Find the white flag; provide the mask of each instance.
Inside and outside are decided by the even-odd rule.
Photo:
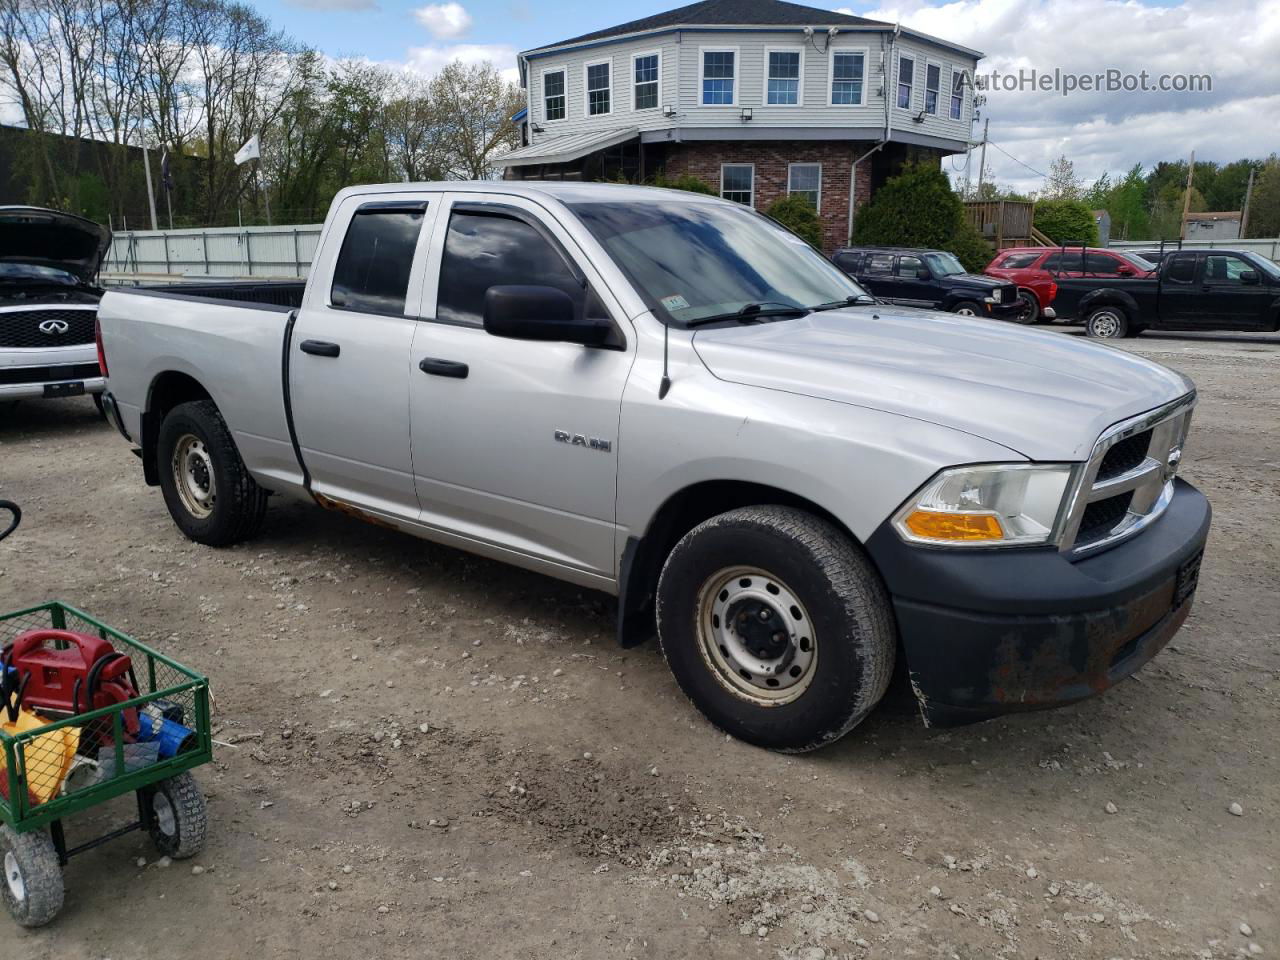
[[[235,163],[239,165],[260,157],[259,137],[255,134],[237,151],[234,157]]]

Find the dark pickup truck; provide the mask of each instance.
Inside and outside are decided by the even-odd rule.
[[[1135,336],[1146,329],[1280,331],[1280,266],[1254,252],[1220,249],[1183,250],[1166,255],[1157,273],[1146,277],[1100,276],[1059,276],[1054,306],[1060,316],[1084,317],[1088,336],[1107,339]]]

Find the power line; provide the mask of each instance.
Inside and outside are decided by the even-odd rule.
[[[1037,175],[1044,178],[1048,178],[1048,175],[1038,170],[1011,154],[993,141],[988,141],[990,145],[995,147],[1003,154]]]

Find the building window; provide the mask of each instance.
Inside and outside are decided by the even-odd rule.
[[[835,51],[832,57],[831,105],[861,105],[863,101],[863,90],[865,74],[865,54],[861,52]]]
[[[821,189],[821,164],[813,163],[794,163],[789,165],[788,180],[788,194],[796,194],[806,197],[816,211],[820,211]]]
[[[904,56],[899,58],[898,71],[897,98],[897,106],[902,109],[910,109],[912,101],[914,76],[914,60]]]
[[[766,51],[767,63],[766,90],[766,103],[770,105],[798,105],[800,101],[801,51]]]
[[[551,121],[564,119],[566,112],[565,80],[565,72],[562,68],[552,71],[543,72],[544,120]]]
[[[749,206],[754,206],[754,167],[750,164],[723,164],[721,168],[721,186],[720,197]]]
[[[611,80],[612,60],[607,60],[595,63],[590,63],[585,66],[586,107],[588,116],[603,115],[611,113]]]
[[[925,113],[932,115],[936,115],[938,111],[938,105],[940,89],[941,66],[934,64],[926,64]]]
[[[701,104],[706,105],[733,105],[736,101],[736,50],[703,50],[701,62]]]
[[[964,71],[952,67],[952,88],[950,104],[950,117],[954,120],[962,120],[964,93]]]
[[[632,59],[633,67],[633,110],[655,109],[659,104],[659,87],[660,55],[655,52],[634,55]]]

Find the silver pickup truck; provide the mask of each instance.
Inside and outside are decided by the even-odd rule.
[[[754,744],[796,752],[831,743],[867,716],[896,675],[929,723],[953,723],[1082,700],[1132,673],[1158,652],[1188,616],[1211,516],[1206,498],[1176,475],[1196,396],[1189,381],[1162,366],[1107,347],[999,323],[881,305],[803,241],[747,208],[712,197],[622,185],[508,182],[370,186],[346,189],[333,201],[307,284],[107,293],[100,307],[111,419],[139,453],[147,483],[160,486],[174,520],[189,538],[214,546],[239,542],[258,531],[271,493],[308,498],[322,506],[617,595],[620,642],[641,643],[655,631],[678,684],[715,725]]]

